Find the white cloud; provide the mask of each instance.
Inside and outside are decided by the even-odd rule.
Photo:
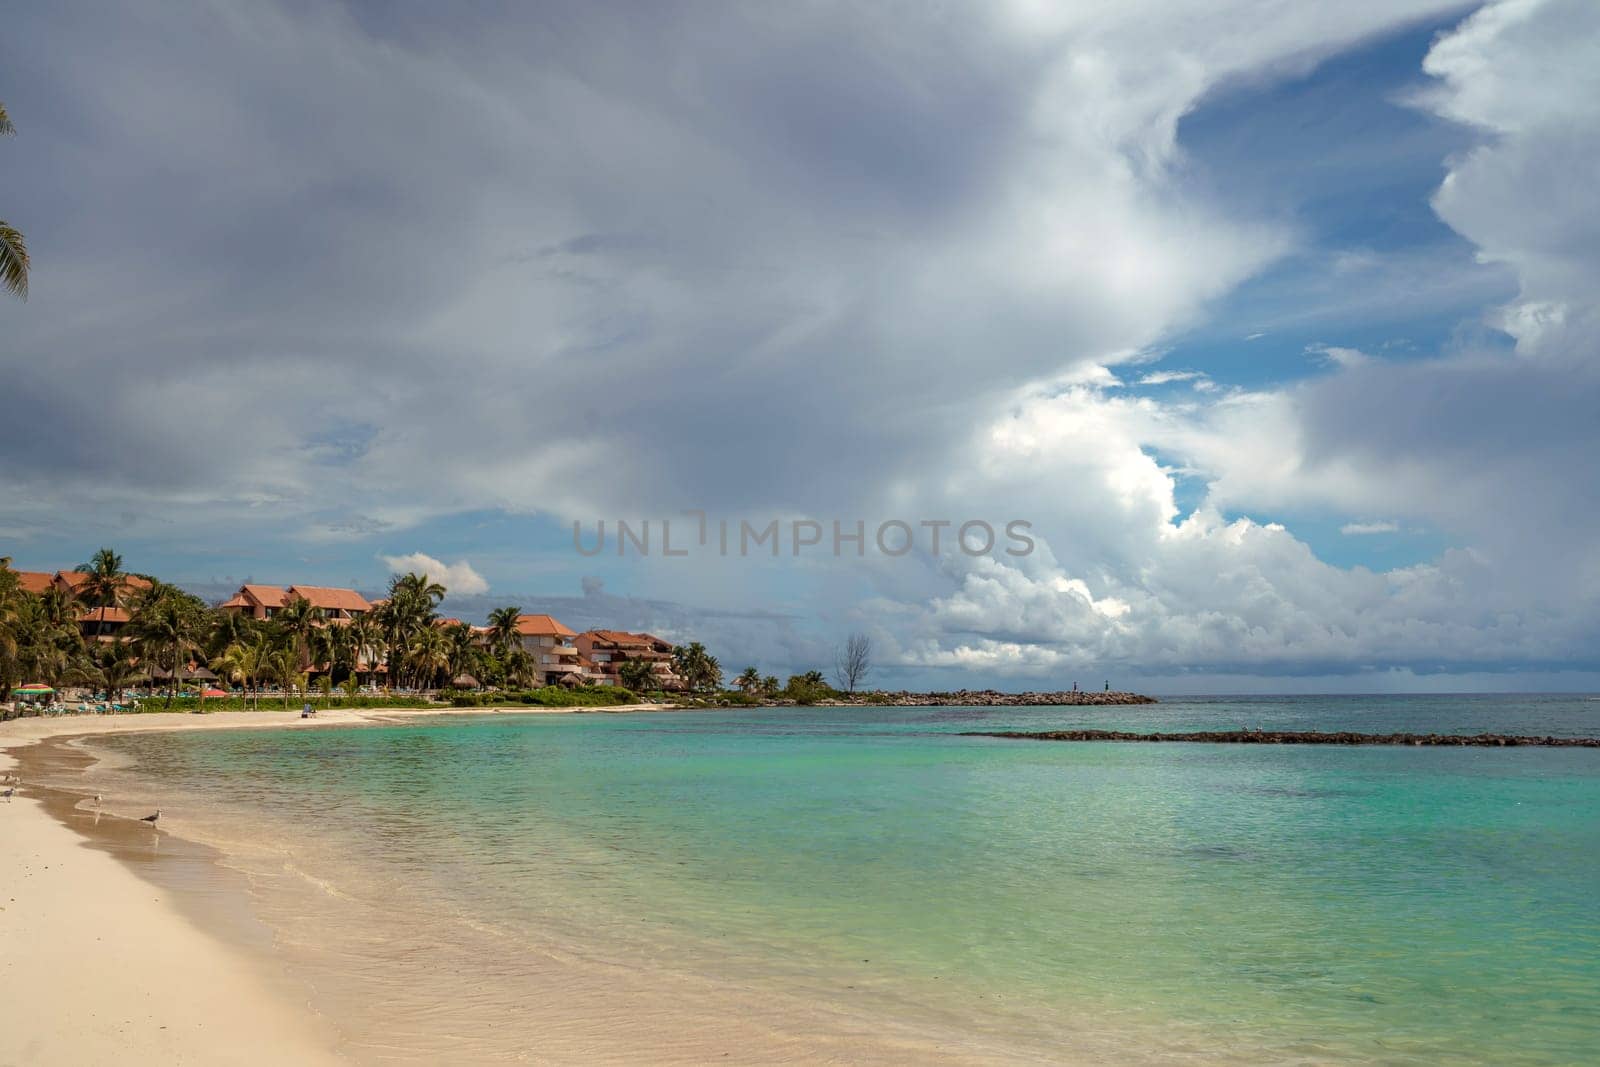
[[[489,590],[488,584],[465,559],[452,564],[447,564],[438,559],[421,552],[415,552],[408,555],[390,556],[386,555],[381,558],[394,574],[413,572],[422,574],[444,586],[448,594],[469,596],[482,595]]]
[[[699,18],[580,9],[571,40],[536,19],[380,30],[333,10],[307,21],[272,3],[241,4],[205,19],[134,6],[106,14],[91,36],[47,4],[17,15],[19,78],[60,121],[30,123],[7,177],[53,252],[28,304],[10,308],[3,366],[15,405],[41,414],[0,427],[0,493],[30,529],[97,514],[183,515],[188,534],[246,520],[364,539],[444,513],[491,508],[593,517],[698,507],[851,516],[889,499],[930,516],[1028,513],[1042,534],[1036,558],[872,569],[875,598],[858,606],[903,662],[1037,673],[1088,662],[1354,669],[1374,662],[1555,659],[1595,647],[1600,558],[1586,536],[1600,518],[1579,466],[1600,449],[1594,342],[1600,242],[1585,176],[1600,166],[1592,4],[1495,4],[1434,46],[1426,107],[1495,136],[1449,164],[1436,210],[1522,286],[1500,318],[1519,342],[1514,360],[1478,352],[1409,363],[1321,347],[1329,371],[1296,386],[1212,392],[1200,371],[1146,373],[1139,384],[1191,380],[1194,390],[1166,400],[1118,394],[1114,372],[1203,318],[1214,301],[1306,239],[1283,220],[1237,216],[1185,181],[1178,120],[1217,89],[1272,78],[1453,2],[1237,3],[972,6],[937,20],[891,20],[847,5]],[[1297,511],[1428,520],[1473,547],[1388,573],[1328,566],[1273,518]],[[415,553],[385,562],[430,573],[460,595],[488,589],[473,567]],[[1408,309],[1419,301],[1363,249],[1333,261]]]
[[[1198,383],[1208,378],[1204,373],[1197,371],[1157,371],[1142,376],[1138,381],[1138,385],[1152,386],[1180,382],[1194,382]]]
[[[1373,535],[1397,532],[1399,528],[1397,523],[1390,521],[1371,521],[1367,522],[1351,522],[1340,526],[1340,532],[1347,536]]]
[[[1337,367],[1353,367],[1370,362],[1373,357],[1355,348],[1318,344],[1307,347],[1308,354],[1319,356],[1325,365]]]

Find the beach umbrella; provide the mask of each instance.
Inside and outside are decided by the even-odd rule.
[[[42,683],[31,683],[11,689],[12,695],[47,695],[55,692],[54,688]]]
[[[215,698],[226,697],[229,695],[226,691],[212,687],[204,689],[200,695],[206,698]]]
[[[452,682],[453,687],[467,689],[478,688],[480,684],[479,680],[472,675],[463,673],[455,677]]]

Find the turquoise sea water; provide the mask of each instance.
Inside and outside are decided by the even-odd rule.
[[[830,709],[442,719],[375,728],[125,736],[111,742],[160,781],[329,834],[415,899],[446,899],[504,924],[668,945],[691,966],[787,986],[863,991],[952,1025],[1022,1019],[1045,1036],[1090,1024],[1109,1032],[1180,1034],[1197,1058],[1405,1063],[1600,1063],[1600,751],[1575,749],[1437,749],[1037,743],[957,736],[964,730],[1090,726],[1124,729],[1306,728],[1600,735],[1600,698],[1497,697],[1184,699],[1131,708]]]

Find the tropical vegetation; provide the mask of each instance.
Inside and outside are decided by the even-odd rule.
[[[0,219],[0,286],[23,299],[27,297],[30,263],[29,256],[23,235],[8,222]],[[3,103],[0,103],[0,136],[9,136],[15,134],[15,128]]]
[[[439,617],[445,586],[420,573],[396,574],[374,612],[336,625],[304,598],[295,598],[266,620],[212,607],[180,588],[128,570],[119,554],[105,547],[77,569],[83,576],[73,596],[53,587],[41,594],[24,592],[8,558],[0,557],[0,691],[25,683],[86,687],[117,703],[129,689],[149,687],[160,694],[160,707],[207,709],[258,707],[267,690],[287,708],[292,696],[355,706],[415,705],[416,696],[394,696],[394,689],[433,691],[459,685],[465,688],[502,687],[491,702],[566,706],[633,702],[633,693],[619,687],[591,686],[579,691],[529,688],[541,677],[534,657],[522,647],[516,631],[520,608],[508,605],[492,611],[485,641],[472,626]],[[206,698],[204,684],[214,677],[231,695]],[[382,697],[359,693],[361,686],[384,688]]]
[[[621,686],[539,687],[543,673],[518,634],[519,606],[495,607],[482,630],[439,616],[446,588],[423,573],[396,574],[375,609],[356,619],[333,621],[303,597],[288,602],[267,620],[213,607],[178,587],[128,569],[119,553],[104,547],[83,564],[73,594],[53,586],[42,593],[24,592],[8,558],[0,557],[0,696],[22,683],[85,687],[118,704],[128,690],[150,688],[159,707],[177,709],[259,708],[264,694],[288,708],[292,697],[354,707],[415,706],[418,697],[394,692],[452,692],[441,699],[459,706],[585,706],[632,703],[638,693],[696,706],[752,705],[776,700],[807,704],[844,697],[818,670],[790,676],[785,684],[749,665],[724,689],[722,664],[698,641],[675,647],[670,664],[683,683],[683,692],[661,693],[660,663],[630,659],[617,665]],[[213,679],[229,694],[206,696],[205,684]]]

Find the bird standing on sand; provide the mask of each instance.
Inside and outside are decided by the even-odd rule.
[[[158,808],[153,814],[141,818],[140,821],[148,823],[154,826],[159,819],[161,814],[161,809]]]
[[[0,796],[3,796],[9,804],[15,792],[15,787],[11,787],[7,786],[3,791],[0,791]]]

